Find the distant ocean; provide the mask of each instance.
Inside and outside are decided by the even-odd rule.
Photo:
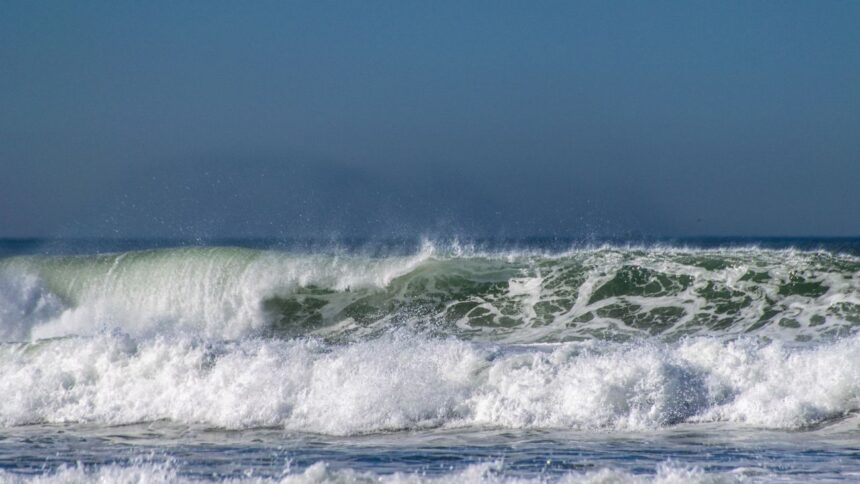
[[[317,241],[309,240],[0,240],[0,482],[173,482],[227,480],[239,482],[801,482],[860,478],[860,239],[754,239],[750,238]]]

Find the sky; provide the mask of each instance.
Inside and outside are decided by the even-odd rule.
[[[0,3],[0,237],[363,237],[462,236],[466,237],[697,236],[859,236],[860,222],[860,2],[852,1],[491,1],[283,1],[271,2],[169,1],[6,1]]]

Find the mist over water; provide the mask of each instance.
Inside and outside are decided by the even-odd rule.
[[[183,239],[227,237],[413,237],[417,235],[481,237],[677,235],[756,236],[856,236],[860,231],[858,216],[860,80],[859,7],[853,2],[779,4],[595,1],[492,5],[457,2],[364,4],[317,2],[206,5],[100,2],[80,8],[13,2],[0,19],[0,165],[0,237],[173,237]]]

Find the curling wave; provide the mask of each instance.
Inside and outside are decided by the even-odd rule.
[[[177,331],[224,339],[266,335],[316,335],[334,338],[373,336],[396,326],[471,339],[513,342],[553,342],[594,339],[627,340],[653,336],[671,339],[693,335],[735,336],[750,333],[776,339],[804,341],[826,339],[852,334],[860,319],[860,257],[822,252],[749,248],[709,250],[605,247],[552,254],[524,251],[486,253],[448,248],[441,250],[429,244],[411,256],[369,257],[353,254],[304,254],[223,247],[168,249],[88,256],[27,256],[0,260],[0,340],[15,341],[94,333],[113,328],[135,336]]]
[[[48,423],[126,424],[161,420],[231,429],[275,427],[294,431],[344,435],[430,428],[577,429],[601,431],[657,429],[688,423],[716,422],[782,429],[808,429],[852,417],[860,406],[860,336],[853,331],[860,322],[860,258],[849,255],[791,250],[638,248],[607,247],[552,253],[522,251],[484,252],[426,245],[414,254],[382,257],[345,253],[295,253],[224,247],[168,249],[85,256],[23,256],[0,260],[0,421],[2,426]]]

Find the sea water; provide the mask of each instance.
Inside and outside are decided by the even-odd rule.
[[[211,244],[169,241],[4,241],[0,255],[0,482],[160,482],[226,480],[237,482],[756,482],[860,479],[860,308],[860,240],[723,240],[637,241],[401,242],[336,244],[230,240]]]

